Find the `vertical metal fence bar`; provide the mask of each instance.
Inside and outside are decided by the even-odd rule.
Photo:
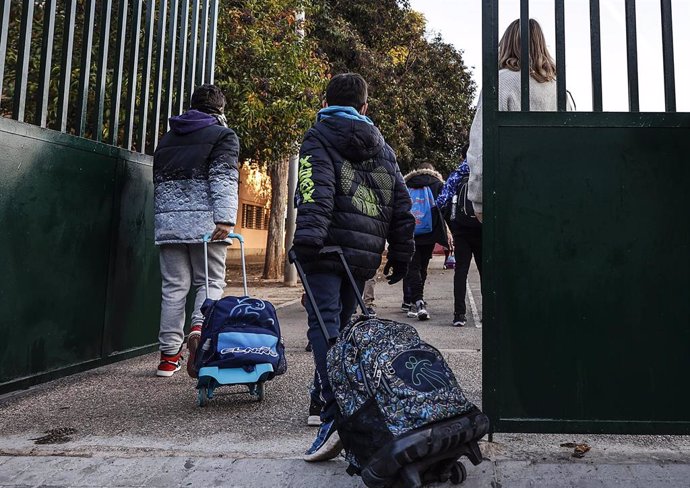
[[[118,26],[116,50],[116,63],[114,67],[112,84],[111,101],[111,107],[109,130],[109,143],[112,145],[118,145],[118,140],[122,84],[122,80],[124,61],[128,7],[128,0],[120,0],[118,10]]]
[[[555,7],[556,44],[556,63],[557,85],[557,107],[558,111],[566,111],[567,107],[566,96],[566,63],[565,40],[565,17],[564,0],[555,0]]]
[[[26,99],[28,88],[28,75],[30,59],[31,38],[33,22],[34,8],[34,1],[24,1],[23,4],[19,38],[19,46],[17,56],[15,85],[13,105],[13,118],[23,123],[25,117]]]
[[[521,56],[520,64],[521,68],[521,111],[530,111],[529,91],[530,69],[530,59],[529,12],[529,0],[520,0],[520,22]]]
[[[169,124],[169,118],[171,117],[173,108],[175,69],[176,39],[177,41],[177,28],[178,6],[177,0],[171,0],[168,26],[167,53],[167,68],[166,93],[165,116],[166,124]]]
[[[75,23],[76,15],[76,4],[77,0],[66,0],[61,62],[61,72],[58,93],[58,123],[60,132],[66,132],[67,124],[71,78]]]
[[[132,7],[132,18],[133,22],[131,30],[130,47],[130,52],[128,80],[128,92],[126,112],[126,120],[124,140],[125,148],[131,151],[133,141],[134,123],[136,112],[137,85],[138,79],[138,68],[140,37],[142,10],[142,0],[133,0]]]
[[[179,13],[180,19],[180,25],[179,40],[180,44],[178,48],[177,75],[177,91],[174,105],[175,105],[177,113],[181,113],[184,109],[185,101],[185,75],[188,41],[189,19],[189,0],[182,0]]]
[[[144,153],[146,148],[147,125],[151,74],[153,40],[155,16],[155,0],[148,0],[147,5],[145,27],[144,64],[142,71],[141,98],[140,103],[138,133],[138,151]]]
[[[7,48],[7,43],[9,24],[10,4],[10,0],[3,0],[0,4],[0,96],[2,95],[4,76],[4,71]]]
[[[600,7],[599,0],[590,0],[590,28],[591,50],[592,93],[593,111],[600,112],[603,110],[602,94],[602,79],[601,56],[601,43],[600,20]]]
[[[198,58],[199,64],[197,71],[196,84],[198,86],[205,83],[206,73],[206,62],[208,46],[209,0],[203,0],[202,4],[201,25],[200,45]]]
[[[162,98],[164,63],[165,59],[167,4],[167,0],[160,0],[158,19],[157,49],[156,56],[156,72],[153,90],[153,105],[152,114],[153,118],[152,137],[152,145],[153,149],[157,145],[160,131],[160,125]]]
[[[499,0],[485,0],[483,4],[482,25],[483,60],[482,93],[481,97],[483,125],[482,138],[484,142],[484,215],[492,216],[485,219],[483,226],[484,258],[483,285],[487,291],[483,302],[484,312],[483,316],[485,328],[491,326],[492,333],[484,333],[484,346],[487,352],[482,358],[483,377],[482,381],[484,394],[482,408],[498,419],[501,412],[496,389],[499,384],[498,355],[501,331],[496,316],[496,301],[495,297],[497,272],[493,263],[495,243],[494,238],[495,231],[494,216],[494,196],[492,192],[497,172],[498,134],[497,130],[498,102],[498,30]]]
[[[77,118],[78,136],[83,137],[86,131],[87,115],[88,97],[90,81],[91,56],[94,26],[95,8],[96,0],[86,0],[84,7],[85,9],[81,50],[82,52],[80,73],[78,110]]]
[[[103,1],[102,5],[100,34],[98,58],[98,64],[96,80],[96,118],[94,128],[95,138],[98,142],[102,140],[104,113],[104,109],[106,85],[109,44],[111,16],[111,2],[107,1]]]
[[[205,63],[206,67],[205,81],[210,84],[214,84],[216,48],[217,27],[219,0],[210,0],[210,21],[209,44],[206,55],[206,59]]]
[[[37,97],[37,107],[35,119],[35,124],[41,127],[46,127],[47,121],[51,68],[52,70],[52,56],[54,40],[56,0],[46,0],[44,5],[43,30],[41,57],[39,75],[39,83]]]
[[[636,19],[636,7],[635,0],[626,0],[625,4],[626,14],[626,33],[627,55],[628,83],[628,88],[629,108],[630,112],[639,112],[639,96],[638,73],[637,50]]]
[[[192,21],[190,37],[191,43],[189,49],[189,58],[187,76],[188,94],[189,92],[188,99],[190,102],[195,86],[196,67],[199,25],[199,0],[193,0],[192,5]]]
[[[674,57],[672,18],[672,9],[671,0],[661,0],[662,41],[663,51],[664,78],[665,98],[665,102],[666,112],[676,112],[675,78]]]

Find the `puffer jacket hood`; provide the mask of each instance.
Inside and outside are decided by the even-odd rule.
[[[429,169],[418,169],[407,174],[404,178],[407,186],[411,188],[422,188],[426,186],[430,187],[440,181],[443,185],[444,181],[442,175],[437,171]]]
[[[219,124],[218,118],[212,115],[193,109],[191,109],[181,115],[172,117],[169,119],[171,131],[179,135],[185,135],[213,125]]]
[[[319,121],[314,127],[334,148],[337,152],[350,161],[364,161],[372,158],[381,152],[385,144],[384,139],[379,130],[373,125],[364,121],[341,117],[329,117]]]
[[[382,255],[388,241],[388,260],[409,263],[414,252],[414,218],[410,211],[411,200],[393,151],[385,142],[379,131],[369,122],[348,116],[337,115],[321,118],[306,134],[300,150],[300,166],[295,198],[297,213],[294,245],[320,249],[326,246],[340,246],[354,276],[364,281],[374,276],[381,263]],[[337,256],[327,255],[302,264],[306,273],[344,273]]]

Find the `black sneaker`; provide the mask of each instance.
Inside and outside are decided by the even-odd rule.
[[[467,321],[466,316],[465,314],[458,314],[460,315],[455,315],[452,326],[457,327],[461,327],[465,325]]]
[[[310,404],[309,411],[309,415],[307,421],[307,426],[321,426],[321,421],[320,416],[322,408],[322,404],[319,402],[312,399]]]
[[[371,307],[367,307],[367,312],[370,318],[375,318],[377,315],[375,308]]]
[[[342,450],[342,443],[339,438],[337,430],[335,426],[335,419],[322,424],[315,440],[312,445],[305,453],[303,459],[308,462],[325,461],[337,457]]]
[[[412,307],[412,304],[410,303],[402,303],[401,308],[401,312],[406,313],[408,313]]]
[[[417,316],[418,320],[423,321],[430,319],[430,315],[426,309],[426,305],[424,301],[421,300],[417,301],[416,306]]]

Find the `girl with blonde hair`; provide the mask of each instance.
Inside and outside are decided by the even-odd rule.
[[[548,50],[542,29],[537,20],[529,19],[530,46],[529,69],[530,74],[529,87],[530,111],[557,111],[556,65]],[[520,20],[516,19],[508,26],[499,43],[498,52],[499,63],[498,90],[498,111],[519,111],[521,107],[521,51]],[[482,175],[483,171],[482,150],[482,96],[481,94],[470,133],[470,143],[467,159],[470,170],[468,189],[468,197],[472,201],[477,218],[482,221]],[[568,110],[572,109],[569,102]]]

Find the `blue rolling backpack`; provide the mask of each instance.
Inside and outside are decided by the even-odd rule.
[[[284,345],[274,305],[267,301],[249,297],[247,290],[246,268],[244,250],[244,238],[238,234],[230,234],[227,239],[237,239],[240,244],[244,292],[244,296],[238,297],[229,296],[216,300],[206,299],[201,309],[204,319],[199,346],[196,356],[195,365],[198,372],[197,394],[197,404],[204,407],[213,398],[216,388],[225,385],[246,385],[249,389],[249,393],[260,401],[265,397],[265,382],[288,371]],[[208,291],[208,243],[211,237],[207,235],[204,239],[206,288]]]

